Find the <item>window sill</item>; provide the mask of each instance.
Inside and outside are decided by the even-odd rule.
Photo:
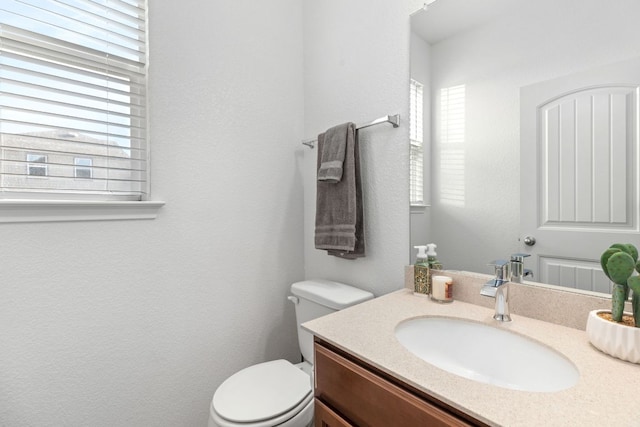
[[[0,223],[21,223],[44,222],[125,220],[156,219],[158,210],[166,203],[161,201],[71,201],[49,200],[0,200]]]
[[[420,214],[424,213],[427,209],[428,208],[430,208],[430,205],[426,204],[413,204],[415,205],[410,205],[410,212],[413,213]]]

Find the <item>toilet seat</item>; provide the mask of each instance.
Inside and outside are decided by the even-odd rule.
[[[313,407],[313,396],[309,374],[285,360],[275,360],[251,366],[240,371],[230,377],[219,386],[214,395],[212,402],[211,412],[219,425],[254,427],[262,427],[278,425],[294,417],[299,413]]]

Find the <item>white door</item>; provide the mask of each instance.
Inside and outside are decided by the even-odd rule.
[[[633,243],[640,248],[638,180],[640,59],[635,59],[521,88],[521,237],[522,251],[531,255],[525,262],[525,266],[533,270],[535,281],[601,292],[609,292],[609,282],[600,269],[599,255],[614,242]],[[524,243],[527,237],[536,239],[534,245]]]

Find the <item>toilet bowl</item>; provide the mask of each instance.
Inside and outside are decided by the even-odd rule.
[[[324,280],[309,280],[295,283],[291,287],[292,295],[288,298],[296,305],[296,317],[298,325],[298,337],[300,348],[304,361],[297,364],[282,359],[256,364],[243,369],[229,377],[216,390],[210,406],[209,427],[305,427],[313,425],[313,336],[301,328],[302,323],[373,298],[373,294],[341,283]]]

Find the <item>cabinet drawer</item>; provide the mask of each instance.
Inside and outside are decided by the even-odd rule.
[[[381,377],[367,369],[347,359],[316,342],[315,347],[315,396],[350,422],[360,427],[371,426],[406,426],[410,427],[421,426],[437,427],[442,426],[471,426],[467,422]]]
[[[342,418],[319,400],[315,398],[314,411],[314,426],[317,427],[354,427]]]

